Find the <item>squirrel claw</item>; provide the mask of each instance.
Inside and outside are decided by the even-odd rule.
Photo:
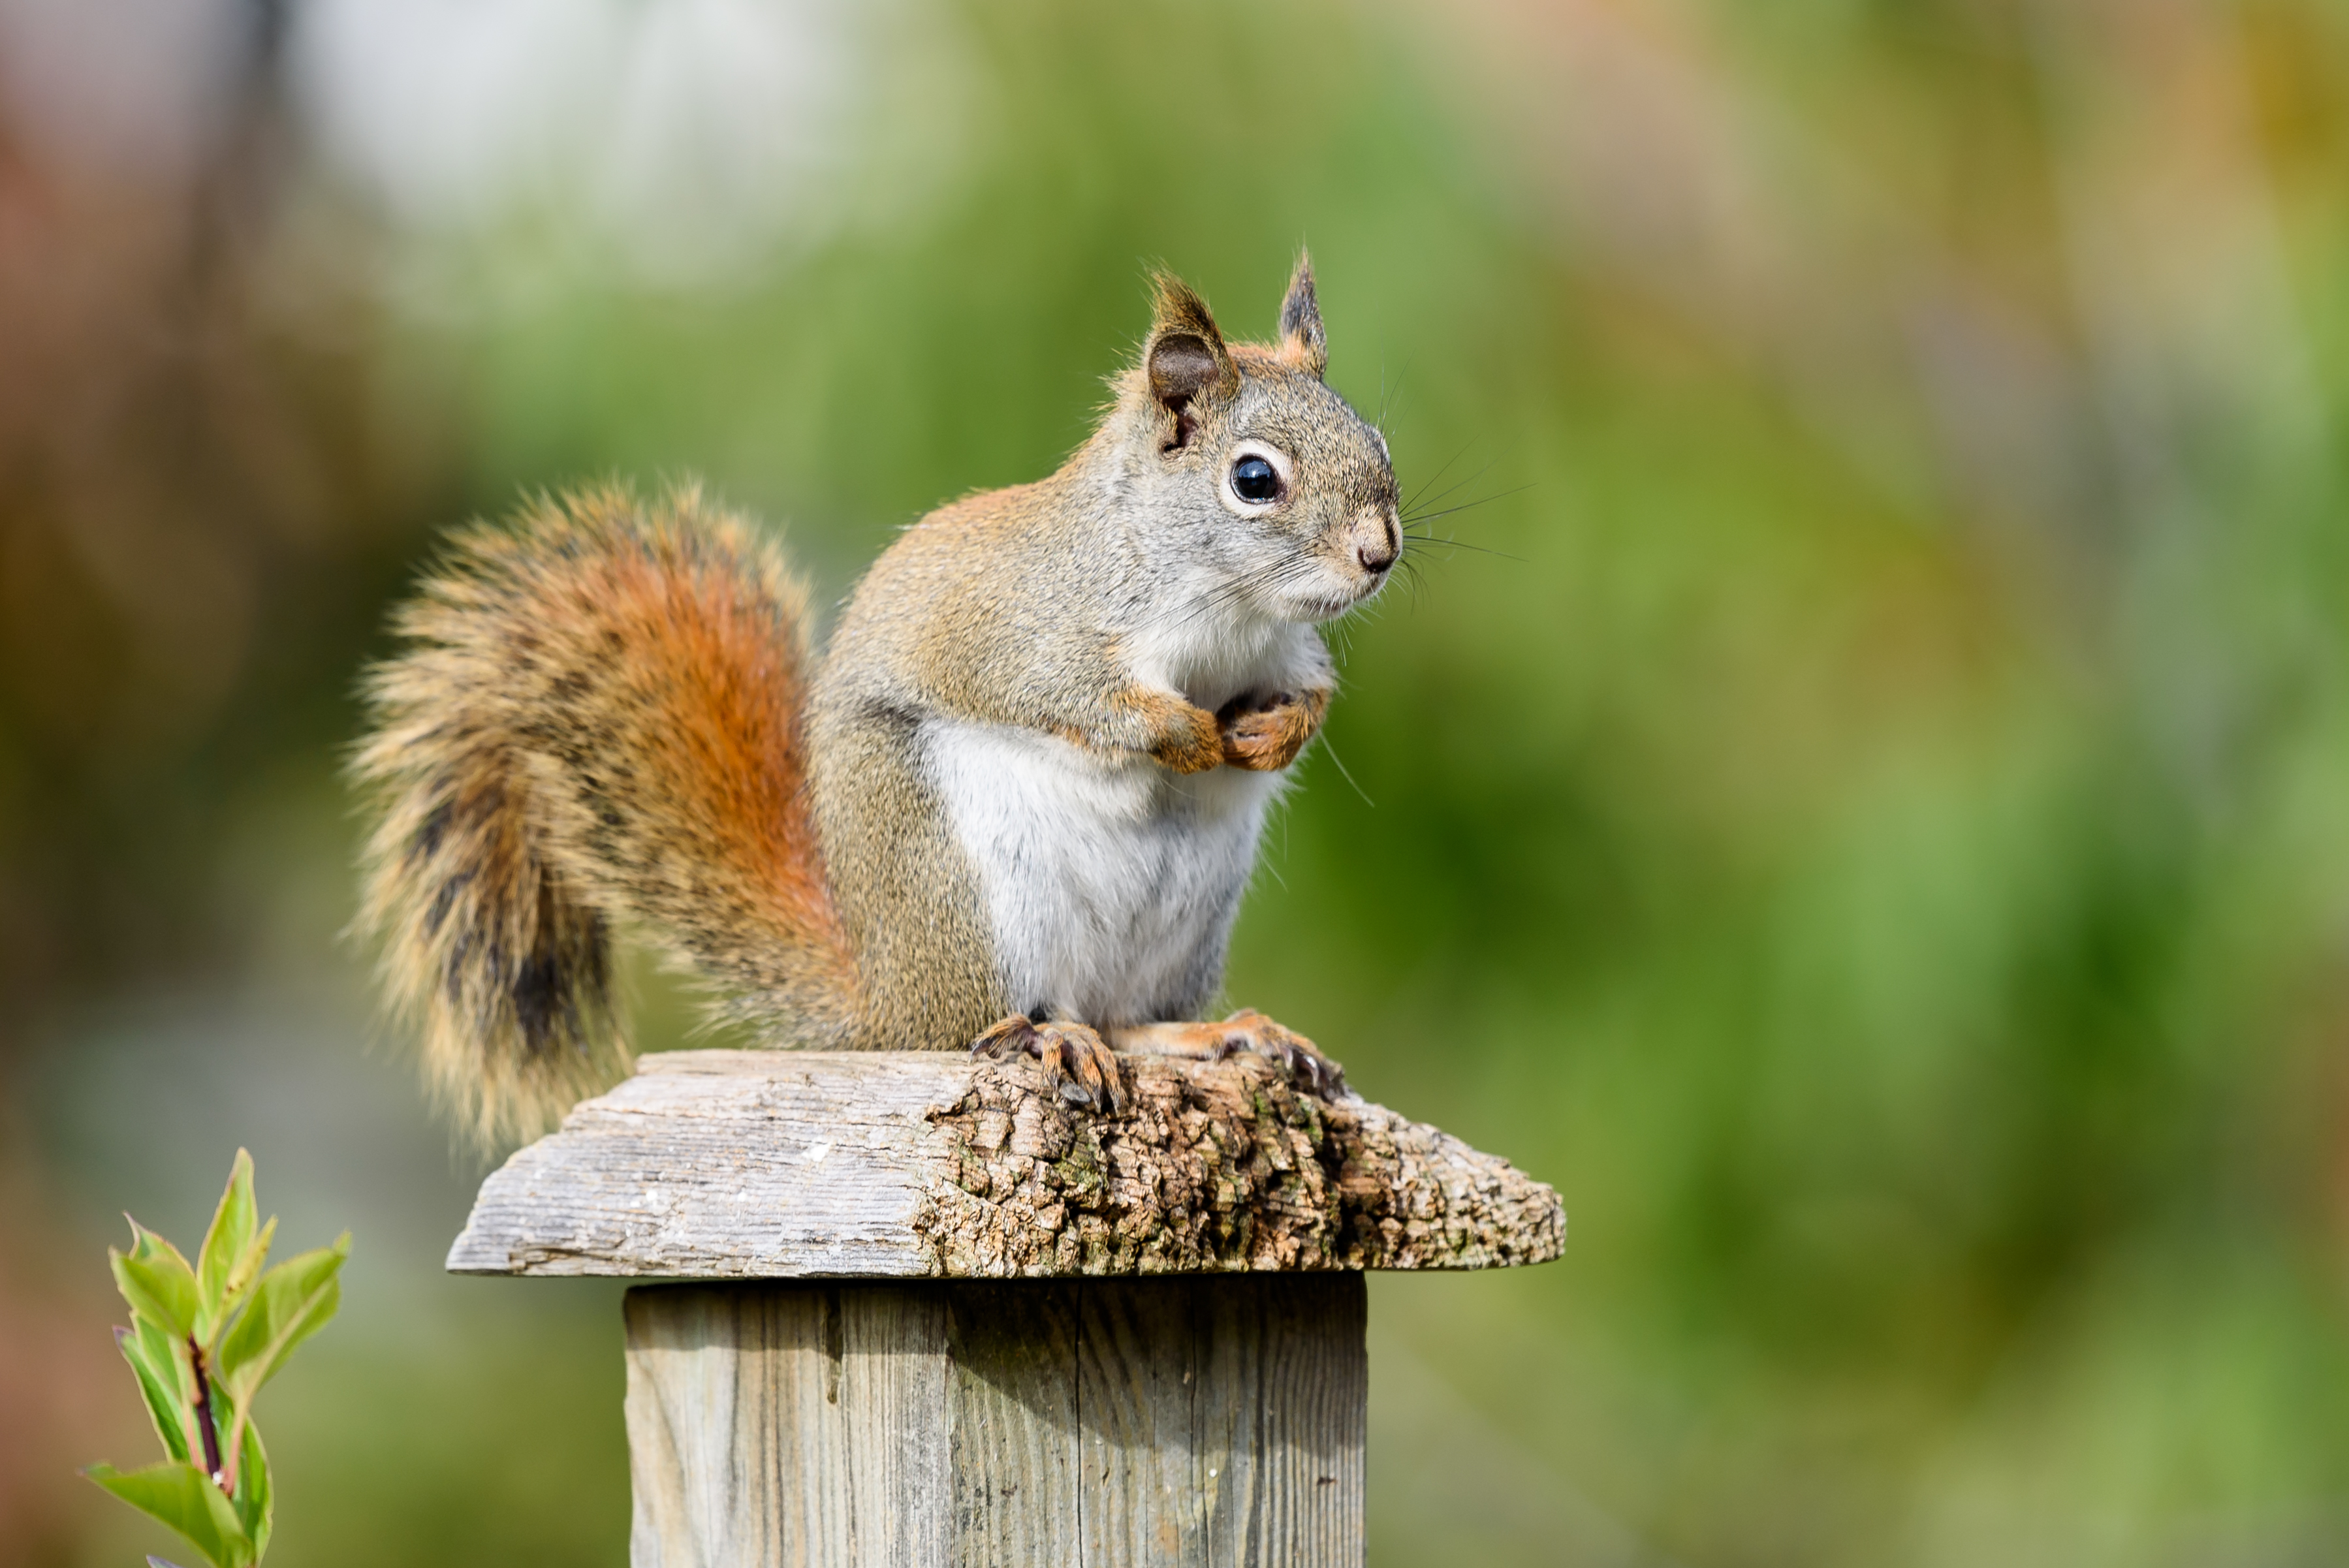
[[[1343,1068],[1308,1039],[1257,1011],[1245,1008],[1221,1022],[1166,1022],[1133,1026],[1115,1031],[1120,1046],[1129,1052],[1215,1061],[1249,1051],[1273,1062],[1293,1086],[1325,1100],[1359,1099],[1347,1084]]]
[[[1042,1064],[1046,1087],[1064,1102],[1110,1116],[1123,1111],[1124,1099],[1122,1070],[1113,1053],[1094,1030],[1082,1024],[1057,1021],[1040,1022],[1017,1013],[997,1022],[972,1042],[970,1052],[999,1060],[1017,1054],[1033,1057]]]
[[[1277,1063],[1294,1085],[1324,1100],[1357,1098],[1347,1085],[1342,1066],[1320,1051],[1313,1042],[1255,1009],[1244,1009],[1230,1016],[1217,1028],[1223,1032],[1216,1051],[1219,1057],[1249,1049]]]

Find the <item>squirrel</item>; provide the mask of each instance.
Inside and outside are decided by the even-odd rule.
[[[358,930],[379,940],[387,1000],[420,1026],[426,1078],[483,1143],[532,1134],[627,1069],[613,995],[616,927],[646,937],[709,983],[717,1017],[748,1025],[761,1042],[820,1048],[949,1049],[1038,1057],[1049,1087],[1071,1104],[1114,1114],[1125,1100],[1117,1053],[1268,1054],[1312,1093],[1347,1094],[1341,1071],[1307,1039],[1252,1010],[1206,1022],[1268,810],[1326,715],[1336,676],[1316,626],[1369,600],[1391,576],[1405,543],[1385,437],[1324,383],[1328,350],[1309,258],[1299,259],[1270,346],[1226,342],[1202,297],[1170,273],[1155,275],[1150,333],[1089,438],[1049,478],[954,500],[904,531],[855,587],[820,659],[812,646],[807,589],[770,541],[688,487],[647,506],[619,487],[535,500],[507,522],[459,531],[393,622],[405,645],[364,677],[369,727],[350,764],[370,813]]]

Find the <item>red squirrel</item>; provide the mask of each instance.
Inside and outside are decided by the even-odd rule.
[[[372,811],[360,926],[379,938],[387,996],[421,1026],[425,1071],[439,1097],[484,1141],[532,1133],[626,1069],[628,1052],[612,1000],[615,927],[653,941],[707,981],[719,1016],[748,1026],[760,1044],[822,1048],[962,1048],[1033,1055],[1063,1098],[1112,1114],[1123,1102],[1117,1053],[1268,1053],[1310,1090],[1343,1093],[1342,1073],[1307,1040],[1255,1011],[1206,1022],[1268,810],[1326,714],[1335,673],[1316,627],[1377,594],[1404,546],[1383,435],[1323,384],[1327,345],[1309,262],[1299,262],[1270,346],[1226,342],[1197,294],[1162,274],[1148,338],[1092,437],[1051,476],[942,506],[901,535],[863,577],[820,658],[812,648],[806,590],[770,541],[688,488],[648,506],[616,489],[539,500],[506,523],[460,531],[395,621],[406,647],[367,676],[370,727],[352,767]]]

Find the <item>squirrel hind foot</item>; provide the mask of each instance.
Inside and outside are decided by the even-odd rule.
[[[1217,1061],[1244,1051],[1270,1059],[1296,1087],[1326,1101],[1360,1099],[1348,1085],[1342,1066],[1319,1049],[1311,1040],[1255,1009],[1243,1009],[1220,1021],[1164,1022],[1113,1029],[1111,1036],[1118,1048],[1133,1054],[1167,1056]]]
[[[1017,1013],[997,1022],[972,1042],[970,1052],[999,1060],[1027,1055],[1041,1063],[1046,1088],[1064,1102],[1105,1115],[1122,1114],[1126,1105],[1123,1072],[1113,1052],[1096,1031],[1082,1024],[1065,1021],[1039,1021]]]

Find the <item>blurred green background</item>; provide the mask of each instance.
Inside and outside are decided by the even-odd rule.
[[[354,828],[336,775],[357,670],[436,528],[578,479],[691,476],[783,527],[829,596],[924,509],[1055,466],[1145,325],[1145,263],[1183,270],[1237,331],[1266,335],[1296,246],[1313,247],[1340,390],[1386,418],[1405,486],[1457,487],[1414,581],[1337,632],[1346,690],[1278,826],[1236,945],[1231,991],[1323,1041],[1366,1091],[1554,1181],[1573,1217],[1566,1261],[1522,1274],[1374,1280],[1371,1556],[1376,1564],[2314,1564],[2349,1561],[2349,15],[2336,0],[1497,0],[1123,7],[1033,0],[6,0],[0,33],[0,1563],[123,1563],[169,1545],[72,1472],[149,1451],[102,1264],[120,1210],[191,1240],[241,1142],[292,1246],[356,1229],[345,1315],[263,1404],[283,1496],[275,1565],[623,1562],[627,1513],[616,1292],[439,1274],[481,1166],[431,1124],[347,944]],[[645,1043],[686,1043],[689,1011],[648,976]]]

